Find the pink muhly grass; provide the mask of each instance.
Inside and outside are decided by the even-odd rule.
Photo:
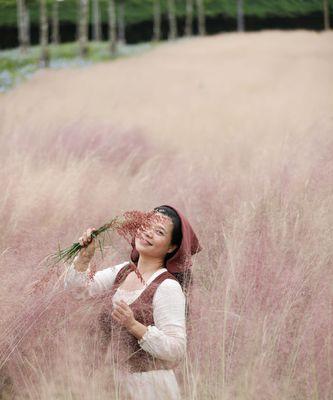
[[[105,368],[100,368],[101,358],[98,348],[98,330],[96,319],[104,301],[82,299],[78,290],[64,291],[62,282],[65,271],[62,261],[51,267],[46,254],[55,252],[57,240],[68,243],[94,221],[107,221],[111,209],[119,216],[119,209],[150,208],[170,198],[188,216],[205,248],[193,261],[194,286],[191,295],[188,328],[188,352],[184,361],[176,370],[185,399],[218,398],[270,400],[291,399],[330,399],[333,385],[332,372],[332,236],[331,231],[332,199],[332,159],[327,150],[332,148],[331,132],[319,134],[318,130],[305,133],[300,143],[289,143],[284,153],[285,161],[267,147],[267,159],[260,158],[259,145],[253,146],[246,160],[251,160],[247,169],[236,164],[242,143],[228,144],[228,155],[221,150],[221,165],[215,166],[172,154],[162,154],[155,158],[146,158],[135,171],[127,169],[128,159],[116,164],[91,155],[85,159],[84,147],[72,157],[66,152],[61,159],[61,145],[58,154],[49,164],[36,162],[37,149],[27,145],[27,155],[7,158],[4,150],[0,150],[6,162],[0,173],[4,195],[0,212],[3,222],[2,247],[0,259],[2,289],[0,293],[0,360],[2,381],[12,387],[18,399],[80,398],[84,400],[117,398],[119,379],[114,364],[115,351],[107,355]],[[103,266],[97,253],[94,267],[99,269],[128,259],[130,248],[127,244],[131,235],[120,235],[115,231],[110,252],[105,244]],[[109,143],[106,134],[99,148],[100,155]],[[39,282],[40,290],[30,291],[33,282]],[[52,141],[45,135],[45,149],[50,148]]]

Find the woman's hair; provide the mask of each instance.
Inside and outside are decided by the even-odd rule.
[[[167,253],[164,260],[164,264],[166,264],[167,260],[173,257],[173,256],[178,250],[181,244],[183,235],[182,236],[182,232],[181,221],[176,211],[170,207],[166,206],[161,206],[159,207],[155,207],[154,210],[162,213],[170,217],[173,223],[173,227],[171,239],[171,245],[177,245],[177,247],[172,253]],[[191,271],[188,269],[183,272],[169,272],[174,276],[180,284],[186,297],[188,296],[192,282],[192,276]]]

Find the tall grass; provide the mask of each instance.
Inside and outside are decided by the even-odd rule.
[[[214,163],[203,155],[200,160],[158,148],[136,132],[118,132],[106,126],[73,125],[46,132],[31,131],[27,120],[24,130],[0,134],[2,195],[0,199],[1,235],[0,260],[1,281],[0,304],[0,341],[1,387],[3,398],[11,398],[14,392],[18,399],[121,399],[120,378],[112,365],[112,351],[106,368],[100,367],[95,339],[97,334],[95,305],[64,291],[62,283],[65,266],[61,265],[49,273],[45,257],[57,248],[58,242],[63,246],[70,244],[89,226],[96,226],[127,209],[150,209],[164,203],[176,205],[189,217],[204,249],[194,260],[195,283],[191,296],[191,321],[188,325],[189,348],[186,359],[176,370],[185,399],[296,399],[329,399],[333,390],[332,293],[333,140],[329,130],[323,126],[286,139],[277,149],[265,144],[248,146],[230,141],[221,151],[221,159]],[[97,254],[98,267],[103,268],[129,259],[129,244],[114,236],[103,259]],[[33,283],[42,279],[39,291],[31,291]]]

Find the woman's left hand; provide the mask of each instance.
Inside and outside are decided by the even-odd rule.
[[[129,306],[125,301],[121,300],[120,302],[116,300],[116,305],[111,315],[118,323],[128,329],[131,329],[136,322],[137,322],[135,318],[132,310]]]

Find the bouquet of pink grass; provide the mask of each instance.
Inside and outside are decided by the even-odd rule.
[[[155,211],[145,212],[135,210],[131,211],[127,211],[120,215],[113,218],[113,219],[92,232],[92,237],[97,239],[101,252],[103,252],[103,245],[99,235],[106,234],[112,231],[116,231],[121,236],[130,242],[134,236],[143,231],[150,226],[152,220],[156,221],[163,218],[163,216],[158,216]],[[50,256],[55,263],[62,262],[72,262],[83,247],[79,242],[74,242],[71,246],[64,249],[59,249],[57,253]]]
[[[114,231],[124,238],[130,243],[135,236],[140,236],[143,231],[150,227],[153,222],[164,222],[166,217],[154,211],[146,212],[132,210],[134,211],[127,211],[120,215],[115,216],[115,217],[92,233],[92,237],[97,239],[102,255],[103,253],[104,239],[103,235],[108,234],[112,231]],[[83,247],[79,242],[75,242],[69,247],[62,249],[59,248],[57,252],[46,257],[48,268],[47,272],[39,279],[31,284],[29,288],[29,293],[33,293],[36,291],[42,291],[49,282],[56,271],[59,277],[60,270],[55,267],[61,262],[67,263],[72,263],[75,258]],[[142,279],[139,275],[137,270],[134,272]]]

